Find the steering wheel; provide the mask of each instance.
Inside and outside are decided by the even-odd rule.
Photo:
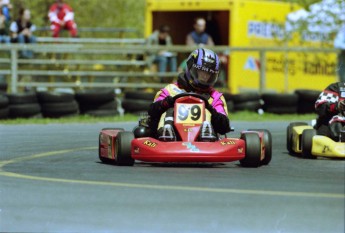
[[[192,92],[185,92],[187,93],[182,93],[178,94],[173,97],[174,102],[179,98],[187,96],[192,96],[200,99],[204,101],[206,107],[209,104],[208,101],[204,95],[202,95]]]

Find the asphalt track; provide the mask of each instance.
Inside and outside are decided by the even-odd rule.
[[[123,127],[129,131],[135,123],[122,123],[26,125],[0,125],[0,232],[186,232],[344,232],[345,186],[345,160],[334,160],[328,159],[306,160],[288,155],[285,149],[285,130],[288,122],[271,122],[263,123],[233,122],[236,131],[232,136],[238,136],[239,131],[248,128],[268,128],[273,134],[273,158],[269,166],[257,168],[241,168],[238,162],[212,165],[156,165],[141,163],[136,163],[134,167],[120,167],[102,164],[98,160],[97,147],[99,130],[104,127]]]

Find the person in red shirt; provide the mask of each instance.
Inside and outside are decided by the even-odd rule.
[[[69,30],[70,35],[73,37],[77,37],[77,26],[75,22],[74,21],[74,13],[71,7],[62,0],[56,0],[56,1],[50,8],[48,15],[49,19],[51,23],[51,27],[53,35],[53,37],[58,37],[59,35],[60,30],[63,29]]]

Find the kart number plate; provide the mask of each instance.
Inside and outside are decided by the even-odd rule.
[[[192,104],[178,103],[177,106],[176,122],[178,123],[182,123],[186,124],[191,123],[197,124],[201,124],[203,120],[202,114],[203,104],[199,104],[195,103]]]

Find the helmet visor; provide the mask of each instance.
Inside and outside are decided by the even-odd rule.
[[[210,69],[206,68],[205,70],[203,69],[198,69],[197,67],[193,66],[190,71],[192,76],[197,80],[198,84],[201,84],[207,86],[213,86],[217,80],[219,71],[214,71]]]

